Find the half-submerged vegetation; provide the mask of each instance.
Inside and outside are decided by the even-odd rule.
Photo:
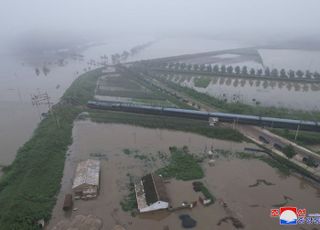
[[[183,181],[201,179],[205,176],[203,170],[193,155],[189,153],[187,148],[183,148],[183,149],[175,147],[170,147],[170,151],[171,155],[169,162],[169,164],[163,168],[157,170],[157,173],[165,178],[174,178],[178,180],[185,180]]]
[[[238,102],[232,103],[227,102],[223,100],[213,97],[205,93],[202,93],[190,88],[182,86],[176,83],[160,78],[156,78],[160,81],[178,92],[181,92],[198,101],[213,107],[217,109],[222,112],[226,112],[243,114],[247,114],[259,116],[267,116],[283,118],[299,119],[308,120],[320,119],[320,112],[311,112],[313,113],[297,110],[288,109],[284,108],[270,107],[254,106]]]

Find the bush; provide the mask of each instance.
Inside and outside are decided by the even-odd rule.
[[[174,148],[170,148],[171,155],[169,165],[165,167],[158,170],[157,169],[157,174],[161,174],[164,178],[175,178],[179,180],[185,180],[183,181],[191,180],[200,179],[204,177],[204,173],[202,169],[193,156],[188,153],[185,152],[181,149]]]
[[[291,158],[295,156],[296,154],[296,153],[292,145],[291,144],[286,146],[283,148],[283,153],[289,158]]]

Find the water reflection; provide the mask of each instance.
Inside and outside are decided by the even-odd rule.
[[[220,77],[216,76],[206,77],[202,77],[202,78],[209,79],[209,86],[195,87],[194,80],[201,78],[200,76],[170,74],[168,75],[159,75],[169,80],[175,82],[181,85],[193,88],[200,92],[204,92],[227,101],[233,101],[233,95],[236,94],[242,95],[244,103],[253,104],[261,103],[266,106],[274,106],[292,108],[297,109],[318,110],[318,103],[316,99],[319,95],[318,92],[320,89],[320,83],[306,83],[283,81],[260,79],[234,78],[235,77]],[[221,96],[225,92],[227,96],[221,97]]]

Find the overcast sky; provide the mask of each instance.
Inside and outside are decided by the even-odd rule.
[[[179,33],[210,34],[238,34],[242,31],[244,34],[278,33],[297,35],[301,34],[311,35],[320,31],[320,0],[116,0],[112,1],[108,0],[1,0],[0,15],[0,37],[4,40],[30,33],[41,33],[48,34],[62,32],[66,35],[71,34],[92,34],[131,33],[155,35],[167,35]]]

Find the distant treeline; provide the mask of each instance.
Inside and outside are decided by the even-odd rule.
[[[121,53],[112,54],[111,57],[112,64],[117,64],[121,62],[122,61],[126,61],[130,55],[131,56],[132,56],[137,54],[154,43],[155,42],[149,42],[139,45],[136,46],[132,48],[128,51],[126,50]]]
[[[161,64],[149,62],[148,65],[151,65],[151,67],[160,68],[175,71],[190,72],[207,73],[211,73],[215,75],[229,76],[252,77],[256,77],[275,78],[282,79],[311,80],[320,81],[320,74],[317,72],[312,72],[308,70],[304,72],[305,71],[299,70],[296,71],[292,70],[288,70],[282,69],[280,70],[276,68],[270,69],[269,67],[257,69],[251,68],[250,69],[245,65],[241,67],[239,66],[230,66],[222,65],[214,64],[216,65],[206,64],[191,64],[178,62],[174,63],[161,63]]]

